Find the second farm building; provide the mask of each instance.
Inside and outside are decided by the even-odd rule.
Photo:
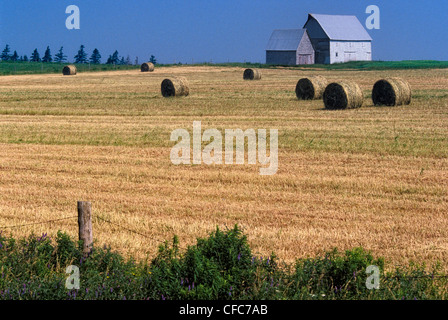
[[[353,61],[372,61],[372,39],[359,21],[356,16],[344,15],[335,15],[309,14],[307,21],[302,29],[288,29],[274,30],[269,40],[266,50],[266,63],[276,65],[321,64],[329,64]]]

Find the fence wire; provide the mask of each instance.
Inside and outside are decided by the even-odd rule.
[[[168,243],[167,242],[167,240],[162,241],[160,240],[155,239],[154,236],[150,236],[126,227],[123,227],[121,224],[115,223],[102,217],[96,216],[96,218],[102,221],[118,227],[122,229],[124,229],[129,232],[132,233],[139,235],[143,237],[159,243],[162,244]],[[182,246],[178,244],[178,247],[182,249],[187,249],[187,247]]]
[[[60,221],[67,220],[75,218],[77,218],[77,216],[70,216],[72,217],[67,217],[63,218],[50,220],[46,221],[40,222],[31,223],[18,225],[4,226],[0,227],[0,230],[4,230],[9,229],[18,228],[22,227],[27,226],[37,225],[50,223]]]
[[[430,278],[434,280],[439,279],[447,279],[448,275],[423,275],[419,276],[412,276],[408,277],[404,276],[387,276],[382,279],[389,280],[413,280],[417,279]],[[97,216],[94,217],[102,221],[118,227],[127,231],[141,236],[147,239],[158,242],[162,244],[166,243],[167,241],[163,241],[157,240],[150,236],[129,228],[122,226],[121,224],[115,223],[107,219]],[[67,220],[71,219],[78,218],[78,216],[71,216],[62,218],[39,222],[23,224],[18,225],[4,226],[0,227],[0,230],[12,229],[17,228],[28,226],[38,225]],[[179,248],[186,249],[186,247],[179,246]]]
[[[110,224],[113,225],[120,227],[122,229],[124,229],[132,233],[137,234],[146,238],[151,239],[151,237],[147,235],[131,229],[129,228],[124,227],[120,224],[112,222],[111,221],[98,216],[95,217],[100,220]]]
[[[4,226],[0,226],[0,231],[2,230],[13,229],[30,226],[46,224],[56,222],[72,219],[78,218],[78,216],[70,216],[68,217],[67,217],[56,219],[31,223],[22,224],[16,225]],[[154,237],[123,226],[123,225],[116,223],[113,222],[107,219],[103,218],[99,216],[95,216],[95,218],[125,230],[131,233],[139,235],[147,239],[158,242],[158,243],[162,244],[166,243],[166,240],[164,241],[154,239]],[[182,248],[181,246],[178,247]]]

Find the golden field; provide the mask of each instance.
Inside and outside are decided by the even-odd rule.
[[[245,232],[254,253],[265,256],[273,252],[282,260],[289,263],[336,247],[342,250],[362,246],[392,265],[406,264],[412,261],[430,264],[440,261],[444,269],[448,270],[448,74],[446,70],[352,71],[264,69],[261,81],[243,81],[243,69],[234,67],[181,66],[156,68],[155,72],[125,71],[82,73],[76,76],[48,75],[2,76],[0,82],[0,231],[17,237],[46,232],[53,236],[60,229],[77,238],[76,201],[92,201],[94,238],[98,247],[106,244],[125,255],[142,259],[154,257],[160,243],[178,234],[182,247],[195,243],[196,238],[206,236],[218,226],[223,229],[238,224]],[[170,141],[171,130],[182,128],[192,131],[193,121],[202,121],[202,129],[279,129],[279,169],[274,176],[260,176],[258,165],[172,165],[169,152],[175,143]],[[318,74],[331,81],[354,80],[364,89],[365,101],[361,109],[333,111],[325,110],[322,101],[297,101],[294,90],[300,77]],[[410,106],[374,107],[369,96],[376,79],[396,75],[408,80],[413,90],[413,100]],[[183,75],[190,81],[190,96],[166,100],[160,93],[160,82],[171,75]],[[34,224],[66,217],[75,217],[66,220]]]

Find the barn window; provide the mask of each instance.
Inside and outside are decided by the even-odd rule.
[[[336,57],[338,57],[338,52],[336,52]]]

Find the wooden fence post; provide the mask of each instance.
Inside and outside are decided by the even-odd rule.
[[[77,205],[78,211],[79,240],[83,240],[83,253],[84,257],[88,256],[92,249],[93,241],[92,226],[91,213],[91,203],[89,202],[78,201]]]

